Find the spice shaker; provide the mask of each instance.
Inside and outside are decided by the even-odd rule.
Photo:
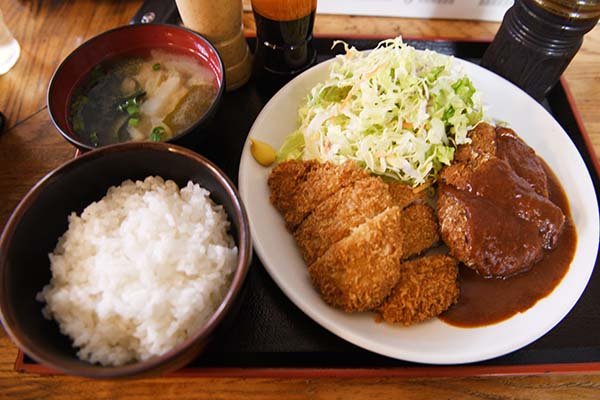
[[[251,54],[243,34],[242,23],[242,0],[176,0],[178,10],[185,26],[205,36],[215,47],[219,53],[225,66],[225,82],[227,91],[236,89],[245,84],[250,77],[252,68]]]
[[[482,58],[481,65],[508,79],[523,89],[538,101],[542,100],[545,96],[558,81],[561,75],[581,46],[585,34],[596,26],[600,16],[600,0],[516,0],[514,4],[506,13],[499,31]]]

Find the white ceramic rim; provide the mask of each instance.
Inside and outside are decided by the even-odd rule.
[[[561,182],[571,204],[571,212],[578,236],[577,248],[571,267],[561,282],[550,295],[542,299],[528,310],[496,324],[474,328],[462,328],[449,325],[437,319],[406,328],[375,323],[373,313],[347,314],[327,306],[313,289],[300,254],[277,211],[269,203],[266,180],[271,170],[258,165],[250,155],[248,138],[240,161],[239,180],[240,193],[248,212],[255,249],[261,261],[272,278],[293,303],[316,322],[338,336],[362,348],[390,357],[408,361],[433,364],[459,364],[486,360],[506,354],[526,346],[545,334],[560,322],[573,307],[583,292],[594,268],[598,247],[599,230],[598,203],[589,173],[577,149],[561,126],[542,106],[513,84],[489,71],[467,61],[456,59],[456,65],[464,70],[487,99],[486,110],[493,119],[508,122],[523,138],[551,167]],[[269,143],[275,147],[280,146],[285,136],[296,127],[297,107],[313,85],[325,78],[332,59],[317,65],[301,74],[281,89],[265,106],[255,121],[248,136]],[[309,284],[312,294],[307,290]]]

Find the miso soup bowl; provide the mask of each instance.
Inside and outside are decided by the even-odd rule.
[[[114,378],[155,375],[178,369],[200,356],[202,351],[213,344],[212,340],[235,325],[236,314],[243,300],[244,284],[252,256],[252,249],[248,218],[238,192],[226,175],[207,159],[185,148],[171,144],[143,142],[112,145],[85,153],[48,174],[32,188],[15,209],[0,237],[0,319],[6,331],[15,343],[29,356],[53,371],[94,378]],[[175,181],[181,188],[190,180],[207,189],[212,200],[223,207],[230,222],[230,233],[238,249],[237,264],[229,287],[220,305],[206,322],[190,332],[188,338],[162,355],[120,366],[104,366],[80,360],[70,338],[60,332],[58,324],[42,315],[44,304],[36,300],[36,295],[52,279],[48,253],[53,252],[59,238],[68,228],[68,215],[73,211],[79,215],[89,204],[102,198],[109,187],[120,184],[127,179],[140,180],[150,175],[156,175]]]
[[[78,148],[85,151],[96,148],[88,138],[80,137],[72,127],[69,114],[72,99],[77,88],[87,78],[94,67],[104,62],[135,54],[157,49],[190,56],[209,68],[215,78],[217,85],[217,94],[208,110],[189,127],[166,141],[180,143],[183,139],[191,141],[191,133],[201,136],[210,134],[205,128],[207,123],[218,108],[225,86],[225,77],[223,63],[217,51],[209,41],[198,33],[176,25],[158,24],[137,24],[124,26],[104,32],[84,43],[72,52],[60,65],[55,72],[50,82],[47,97],[48,110],[53,124],[65,139]]]

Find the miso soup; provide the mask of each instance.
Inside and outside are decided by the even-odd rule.
[[[214,101],[217,93],[217,82],[211,70],[192,57],[159,50],[152,50],[148,56],[134,56],[121,58],[96,66],[77,89],[71,100],[70,111],[70,122],[73,129],[81,138],[94,146],[130,141],[165,141],[188,128],[208,110]]]

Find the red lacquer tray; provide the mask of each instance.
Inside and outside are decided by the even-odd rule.
[[[171,376],[216,376],[295,377],[305,378],[329,376],[344,377],[377,377],[390,376],[407,377],[561,373],[600,371],[600,272],[596,269],[585,292],[575,307],[562,322],[542,338],[520,350],[498,358],[474,364],[455,366],[431,366],[400,361],[371,353],[346,342],[327,331],[311,320],[290,302],[269,277],[259,260],[255,256],[246,284],[246,300],[233,326],[223,329],[208,351],[185,368],[171,374]],[[182,143],[215,161],[236,183],[240,156],[246,136],[255,118],[276,89],[252,79],[246,86],[226,96],[211,128],[219,131],[204,141]],[[542,103],[564,128],[579,150],[592,176],[597,192],[599,187],[600,165],[565,81],[563,79]],[[405,40],[417,48],[427,48],[475,62],[479,60],[489,43],[485,41],[462,41],[429,38]],[[318,37],[313,41],[318,53],[318,62],[334,56],[331,46],[334,39],[343,39],[360,49],[373,48],[382,37]],[[56,374],[20,352],[14,366],[17,371],[41,374]]]

